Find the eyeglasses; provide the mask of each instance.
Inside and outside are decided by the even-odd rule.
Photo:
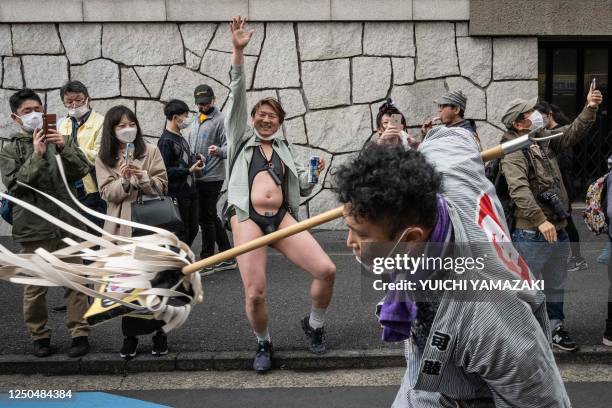
[[[73,108],[79,107],[85,104],[88,98],[84,98],[80,97],[78,98],[73,99],[65,98],[64,100],[64,104],[66,107]]]

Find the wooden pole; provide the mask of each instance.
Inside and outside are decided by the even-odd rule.
[[[284,238],[312,228],[341,217],[343,212],[343,205],[334,209],[302,221],[295,224],[236,247],[230,249],[199,261],[185,267],[181,270],[184,274],[188,274],[199,271],[204,268],[235,257],[258,248],[269,245]],[[501,145],[499,145],[481,152],[481,157],[484,162],[503,157],[504,154]]]

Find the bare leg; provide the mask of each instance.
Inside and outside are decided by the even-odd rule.
[[[256,332],[262,332],[267,329],[268,325],[267,290],[266,277],[267,255],[267,247],[262,247],[241,255],[237,257],[238,264],[245,291],[245,311],[252,328]],[[233,233],[234,245],[237,246],[263,236],[263,232],[254,222],[249,219],[238,223],[237,216],[233,216],[230,221]]]
[[[334,264],[311,234],[307,230],[286,238],[273,244],[272,247],[276,249],[297,266],[305,270],[311,274],[313,279],[310,290],[310,294],[312,301],[312,307],[319,309],[326,309],[331,300],[335,278],[336,268]],[[279,229],[287,227],[296,223],[295,219],[287,212],[280,225]]]

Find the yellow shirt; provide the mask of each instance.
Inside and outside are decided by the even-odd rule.
[[[93,167],[100,147],[104,117],[96,112],[92,111],[86,122],[77,130],[77,143],[79,147],[83,152]],[[60,122],[59,133],[63,135],[71,136],[72,128],[72,121],[69,117]],[[98,191],[92,176],[89,174],[83,178],[84,187],[87,194]]]

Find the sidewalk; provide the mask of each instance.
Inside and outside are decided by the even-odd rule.
[[[21,311],[21,286],[0,282],[2,338],[0,345],[0,373],[78,373],[208,369],[221,370],[250,368],[255,347],[255,341],[243,311],[243,288],[236,269],[204,277],[204,303],[195,307],[185,325],[169,334],[170,355],[160,358],[151,357],[151,336],[140,336],[139,353],[136,359],[127,363],[120,359],[118,353],[122,343],[119,318],[93,328],[91,333],[92,353],[81,359],[69,359],[66,354],[71,341],[63,323],[64,313],[49,313],[49,326],[53,328],[52,343],[59,348],[58,354],[42,360],[31,356],[31,344],[23,323]],[[361,277],[358,265],[345,245],[346,232],[318,231],[315,236],[336,264],[338,270],[334,297],[327,316],[326,340],[330,353],[323,357],[311,355],[307,351],[307,342],[298,321],[309,312],[309,276],[295,268],[281,256],[270,250],[268,270],[270,325],[275,350],[277,367],[296,369],[321,369],[400,366],[404,364],[400,344],[388,344],[380,342],[380,327],[374,315],[375,300],[361,298]],[[589,270],[570,273],[566,307],[566,324],[581,348],[581,352],[557,354],[559,361],[589,362],[594,361],[612,363],[612,348],[600,346],[604,329],[608,283],[606,266],[595,263],[606,239],[592,236],[583,226],[579,212],[574,212],[583,240],[582,251],[590,266]],[[51,287],[48,298],[49,306],[61,305],[63,290]],[[194,246],[194,252],[199,252],[199,237]]]

